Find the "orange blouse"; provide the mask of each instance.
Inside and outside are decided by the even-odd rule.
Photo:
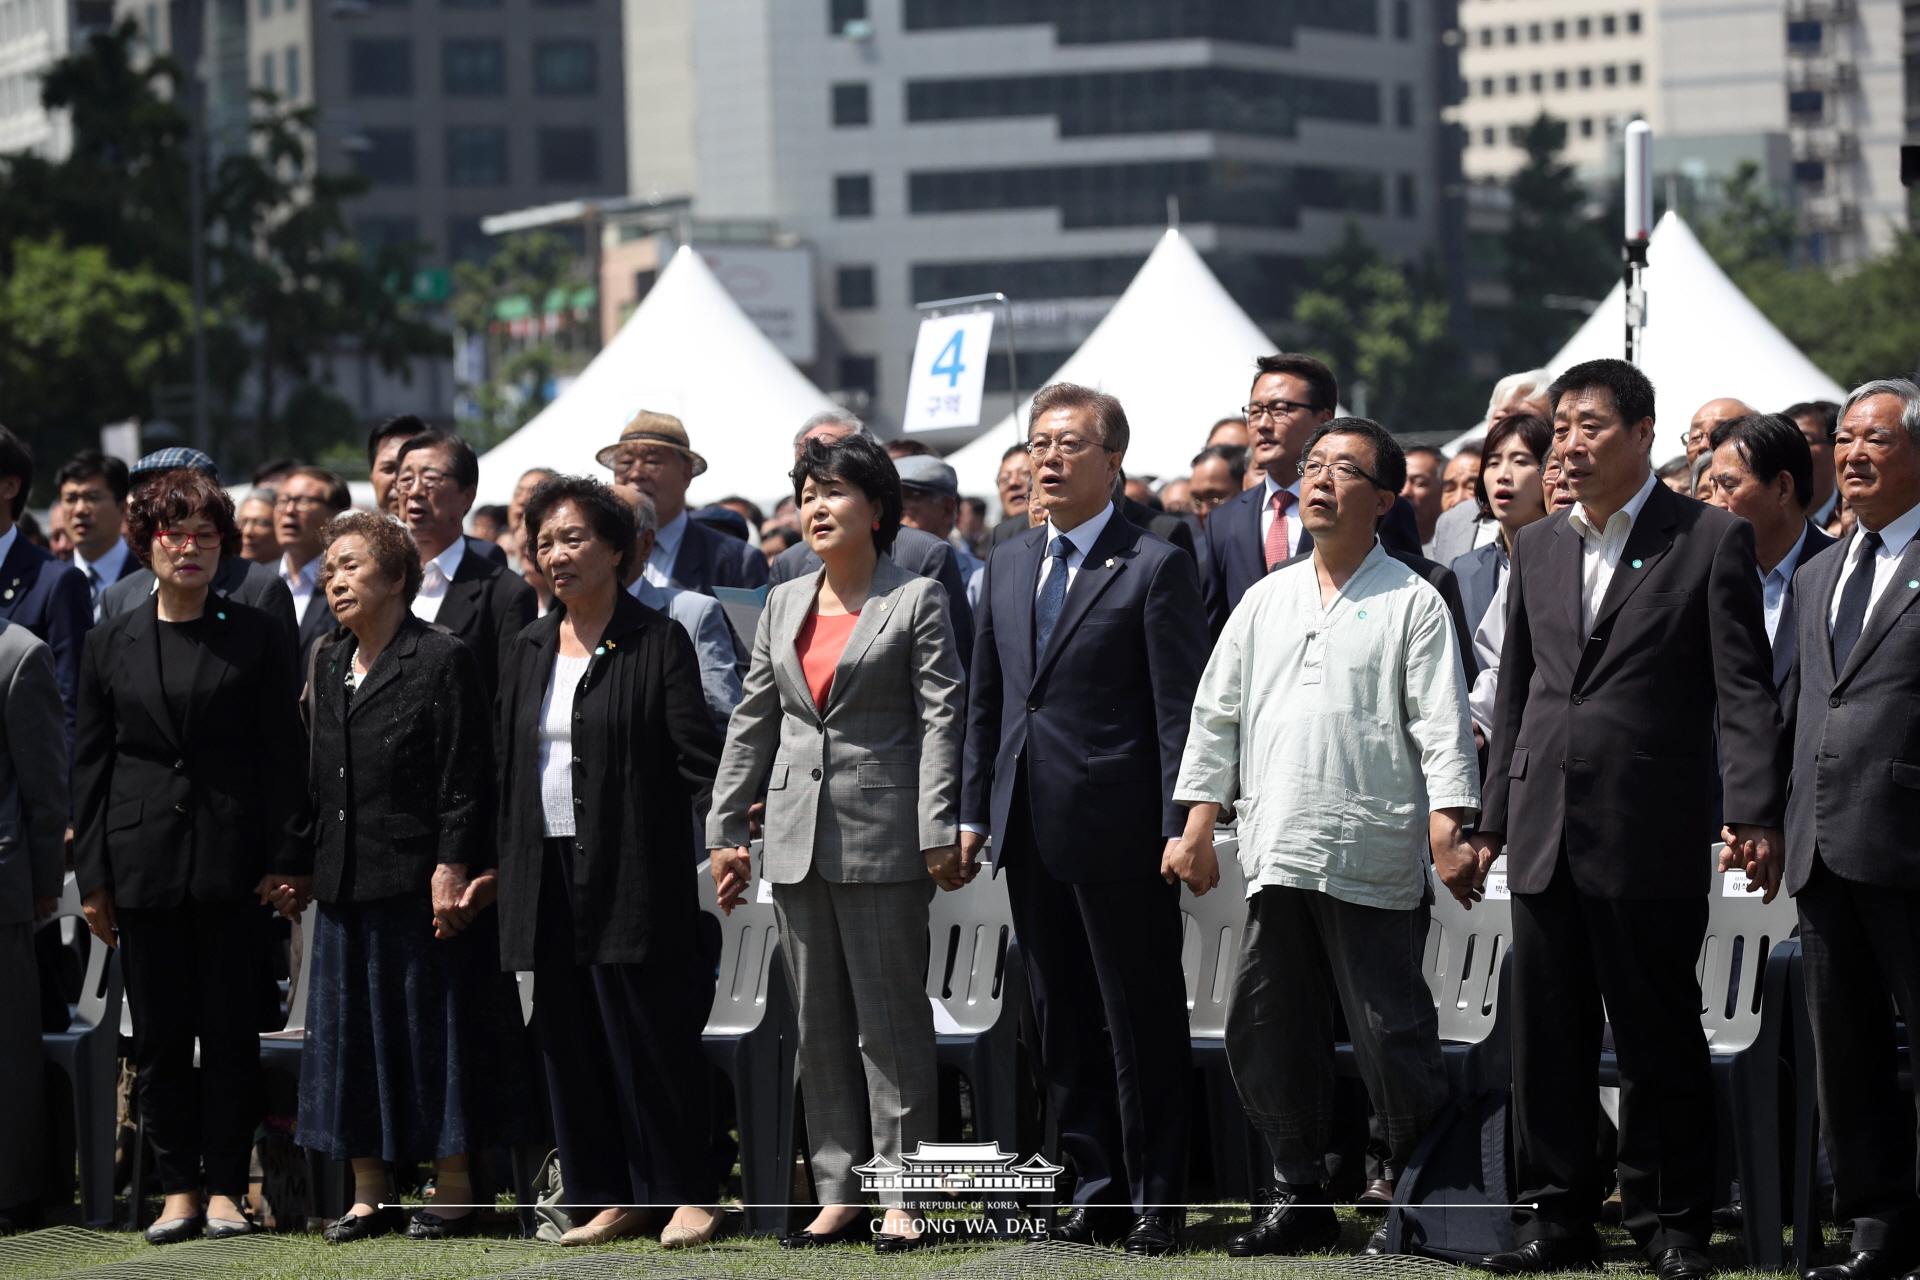
[[[823,616],[816,610],[809,614],[796,640],[796,649],[808,687],[818,710],[824,712],[829,697],[836,668],[859,618],[858,612],[835,616]]]

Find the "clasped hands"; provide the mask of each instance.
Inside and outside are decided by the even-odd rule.
[[[963,887],[976,877],[982,865],[979,855],[987,837],[963,831],[957,843],[929,848],[923,851],[929,877],[943,890],[952,891]],[[726,846],[710,848],[710,869],[715,883],[717,904],[723,915],[727,915],[746,898],[751,882],[751,854],[747,846]]]
[[[1763,891],[1763,903],[1770,904],[1777,894],[1781,883],[1783,838],[1780,830],[1747,824],[1731,824],[1723,827],[1722,838],[1725,845],[1719,861],[1721,873],[1743,870],[1747,877],[1746,892]]]
[[[491,868],[471,879],[467,877],[465,864],[443,864],[436,865],[430,885],[435,938],[442,940],[450,939],[466,929],[483,910],[494,902],[497,892],[497,872]]]

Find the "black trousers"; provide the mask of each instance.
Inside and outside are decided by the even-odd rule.
[[[633,964],[579,964],[573,956],[572,841],[547,840],[535,944],[534,1024],[543,1056],[566,1198],[569,1204],[606,1206],[710,1204],[718,1191],[711,1173],[709,1076],[701,1041],[715,983],[710,962],[695,954],[666,952]]]
[[[1622,1095],[1617,1157],[1624,1226],[1650,1255],[1672,1247],[1705,1248],[1710,1236],[1714,1164],[1714,1098],[1695,967],[1705,935],[1707,898],[1616,900],[1586,896],[1575,887],[1564,851],[1546,892],[1513,895],[1513,1036],[1518,1202],[1538,1202],[1538,1213],[1519,1216],[1521,1239],[1567,1237],[1591,1232],[1603,1198],[1596,1152],[1598,1065],[1604,1027],[1611,1025]]]
[[[1815,1046],[1818,1098],[1835,1192],[1835,1219],[1852,1222],[1854,1250],[1894,1249],[1911,1261],[1920,1257],[1920,1194],[1916,1188],[1915,1100],[1898,1087],[1899,1050],[1891,1010],[1897,1008],[1907,1027],[1907,1052],[1916,1081],[1920,1076],[1920,892],[1847,881],[1834,874],[1817,855],[1814,870],[1796,899]]]
[[[247,1190],[251,1144],[261,1113],[257,994],[265,961],[266,911],[254,902],[187,902],[172,908],[118,908],[120,948],[131,1015],[140,1118],[165,1193],[198,1192],[203,1183],[208,1194],[241,1197]],[[193,1067],[196,1039],[201,1065]]]
[[[1183,930],[1178,884],[1169,885],[1156,874],[1084,885],[1059,881],[1049,874],[1035,849],[1023,781],[1015,792],[1011,831],[997,845],[1000,869],[1007,875],[1014,924],[1028,977],[1048,1102],[1057,1119],[1062,1153],[1076,1170],[1075,1204],[1128,1205],[1136,1211],[1184,1204],[1190,1132],[1191,1047],[1181,955]]]

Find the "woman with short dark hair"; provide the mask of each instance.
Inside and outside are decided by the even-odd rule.
[[[1474,630],[1475,655],[1480,668],[1473,681],[1469,700],[1478,739],[1488,735],[1498,683],[1501,642],[1504,636],[1506,590],[1515,535],[1520,529],[1549,515],[1551,494],[1546,465],[1552,445],[1552,425],[1532,413],[1516,413],[1495,421],[1482,441],[1482,464],[1475,482],[1475,498],[1483,515],[1494,522],[1497,531],[1494,540],[1455,559],[1452,568],[1459,584],[1466,618]]]
[[[935,886],[957,889],[971,877],[958,858],[956,809],[964,699],[962,671],[941,585],[902,570],[884,555],[900,525],[901,491],[894,463],[872,439],[854,434],[828,443],[809,439],[792,473],[802,530],[823,565],[816,573],[774,587],[759,624],[742,699],[732,718],[708,824],[711,866],[723,912],[743,901],[751,879],[747,811],[766,787],[765,841],[760,872],[770,884],[785,965],[798,1010],[797,1076],[804,1091],[818,1214],[780,1243],[795,1248],[867,1240],[888,1254],[928,1244],[901,1197],[893,1195],[877,1233],[870,1233],[857,1166],[876,1155],[897,1163],[935,1130],[934,1032],[924,987],[929,905]]]
[[[155,1244],[254,1231],[243,1211],[253,1134],[261,1109],[256,992],[264,982],[266,902],[291,912],[311,866],[302,736],[297,711],[291,636],[268,615],[210,592],[220,558],[238,552],[240,537],[229,495],[204,474],[178,469],[150,479],[131,494],[126,535],[136,557],[155,574],[156,592],[143,606],[104,620],[87,637],[80,670],[75,758],[75,870],[90,928],[103,944],[120,947],[132,1020],[138,1107],[167,1201],[146,1237]]]
[[[296,1141],[302,1146],[352,1163],[355,1192],[349,1211],[324,1229],[327,1243],[344,1243],[401,1229],[404,1221],[388,1182],[388,1166],[434,1161],[434,1200],[403,1224],[410,1239],[437,1239],[470,1233],[475,1222],[468,1152],[520,1142],[525,1111],[512,1085],[528,1064],[516,992],[499,965],[498,927],[485,913],[494,896],[491,714],[478,667],[462,641],[415,618],[409,607],[423,580],[418,554],[404,526],[385,514],[346,512],[325,524],[318,592],[343,629],[320,645],[313,660],[309,786],[315,813],[315,923]]]
[[[507,650],[498,705],[501,950],[505,967],[534,971],[534,1025],[545,1062],[554,1129],[569,1203],[601,1210],[563,1235],[562,1245],[598,1244],[639,1230],[645,1206],[677,1205],[659,1240],[670,1249],[706,1243],[720,1227],[709,1155],[709,1084],[700,1041],[713,991],[713,974],[695,941],[699,907],[687,854],[696,847],[692,814],[708,802],[719,744],[691,641],[679,625],[622,589],[636,549],[633,511],[609,487],[591,479],[557,476],[536,489],[525,509],[526,540],[555,596],[552,610],[519,633]]]

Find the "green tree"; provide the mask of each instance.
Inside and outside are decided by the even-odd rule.
[[[461,383],[460,390],[473,408],[463,429],[478,443],[501,440],[535,416],[549,401],[548,390],[557,374],[574,371],[592,356],[580,333],[570,324],[571,306],[562,301],[558,326],[546,324],[549,301],[568,300],[587,283],[578,253],[562,238],[549,233],[535,232],[509,237],[486,261],[456,265],[449,311],[459,333],[481,337],[489,376],[483,383]],[[503,304],[524,308],[537,330],[530,338],[513,338],[500,322]]]
[[[1524,128],[1521,143],[1527,159],[1508,184],[1513,207],[1505,245],[1505,280],[1510,292],[1502,360],[1507,370],[1538,367],[1564,343],[1583,317],[1573,300],[1602,298],[1619,273],[1618,255],[1586,213],[1588,196],[1572,167],[1562,158],[1567,134],[1567,123],[1542,113]]]
[[[1383,256],[1354,224],[1349,223],[1340,241],[1313,265],[1309,285],[1296,297],[1294,315],[1303,346],[1335,370],[1351,409],[1355,384],[1364,384],[1367,414],[1395,431],[1431,431],[1466,425],[1474,419],[1475,389],[1466,384],[1462,354],[1451,332],[1449,307],[1438,274],[1426,267],[1406,269]]]
[[[1795,214],[1774,197],[1764,185],[1757,164],[1744,160],[1722,186],[1720,207],[1714,216],[1704,220],[1698,230],[1700,240],[1723,269],[1736,279],[1752,271],[1781,266],[1794,260],[1797,240]]]

